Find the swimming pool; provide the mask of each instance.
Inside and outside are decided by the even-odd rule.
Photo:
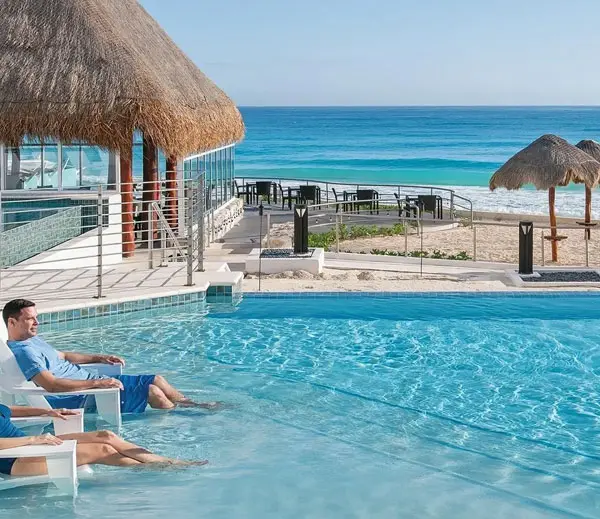
[[[189,409],[125,419],[124,435],[165,455],[210,459],[209,467],[165,472],[98,468],[93,481],[82,481],[76,503],[40,497],[39,490],[25,488],[0,493],[0,517],[15,517],[25,506],[27,518],[109,517],[115,519],[136,517],[207,518],[494,518],[591,518],[600,516],[600,337],[599,296],[568,294],[554,296],[472,295],[375,296],[376,295],[245,297],[238,307],[199,307],[182,315],[173,310],[151,315],[133,314],[95,327],[42,334],[59,348],[109,351],[126,356],[129,373],[156,369],[197,399],[217,399],[235,403],[237,407],[209,415]]]

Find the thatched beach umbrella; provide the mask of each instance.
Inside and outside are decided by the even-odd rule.
[[[594,159],[600,162],[600,145],[598,142],[591,140],[582,140],[575,146],[584,151]],[[591,223],[592,189],[586,185],[585,190],[585,223],[588,227]],[[590,237],[590,229],[586,228],[586,233],[588,240]]]
[[[133,129],[138,129],[167,155],[181,156],[240,140],[244,133],[243,121],[235,105],[178,47],[136,0],[1,0],[0,36],[0,141],[17,146],[24,136],[59,139],[64,142],[80,141],[125,153],[131,149]]]
[[[510,190],[518,189],[527,184],[532,184],[539,190],[548,190],[552,248],[552,261],[558,261],[558,256],[555,205],[555,187],[564,186],[571,182],[582,183],[591,188],[596,187],[600,174],[600,163],[578,148],[570,144],[566,140],[554,135],[544,135],[510,158],[490,179],[489,186],[492,191],[499,187],[504,187]]]

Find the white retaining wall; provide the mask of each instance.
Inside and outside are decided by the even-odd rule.
[[[16,266],[25,270],[44,270],[86,268],[98,267],[98,233],[95,229],[34,257]],[[103,227],[102,248],[103,257],[102,261],[103,265],[112,265],[122,262],[121,198],[120,193],[108,197],[108,227]]]

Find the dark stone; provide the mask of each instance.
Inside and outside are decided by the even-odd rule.
[[[538,282],[550,283],[554,282],[558,283],[571,282],[577,283],[578,282],[600,282],[600,275],[595,271],[539,271],[540,276],[521,276],[521,279],[525,282],[529,282],[533,283]]]
[[[293,249],[264,249],[261,254],[261,258],[296,258],[300,257],[304,258],[308,257],[312,257],[314,249],[308,249],[308,253],[295,253]]]

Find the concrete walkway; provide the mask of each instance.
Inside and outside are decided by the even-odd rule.
[[[177,263],[153,269],[129,267],[123,264],[110,268],[104,269],[102,280],[102,298],[98,300],[98,278],[97,269],[44,270],[29,270],[7,269],[0,272],[0,305],[14,298],[22,297],[34,300],[43,311],[83,307],[101,303],[108,304],[127,300],[176,295],[189,292],[205,291],[210,286],[236,286],[242,282],[243,276],[240,272],[231,272],[225,263],[205,262],[205,272],[193,272],[193,286],[187,286],[187,272],[185,264]]]

